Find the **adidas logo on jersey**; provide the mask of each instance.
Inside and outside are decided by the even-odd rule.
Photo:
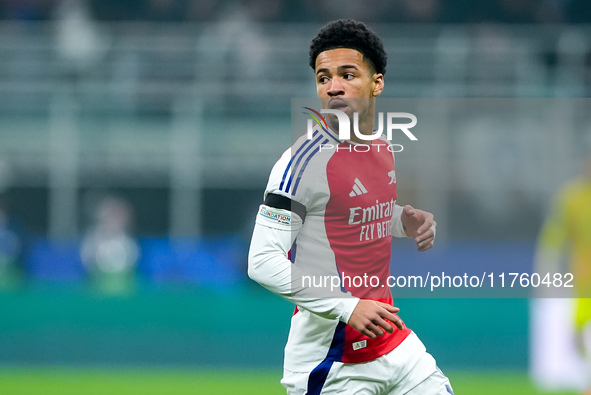
[[[363,341],[356,342],[352,344],[354,350],[356,351],[363,348],[367,347],[367,341],[365,340],[361,340]]]
[[[353,197],[367,193],[368,193],[367,189],[366,189],[358,178],[356,178],[352,188],[353,189],[348,196]]]

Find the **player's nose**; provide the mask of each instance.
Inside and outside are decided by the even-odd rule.
[[[332,97],[333,96],[344,95],[345,91],[344,90],[344,86],[342,82],[339,78],[332,78],[330,82],[329,88],[328,86],[327,94]]]

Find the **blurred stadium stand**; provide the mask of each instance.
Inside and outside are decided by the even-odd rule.
[[[270,167],[288,144],[290,97],[311,97],[315,94],[307,61],[307,46],[316,29],[316,25],[226,23],[186,25],[132,23],[90,24],[78,32],[57,21],[50,23],[5,22],[0,25],[0,118],[2,122],[0,165],[4,189],[16,195],[12,201],[13,215],[21,216],[31,230],[54,237],[74,237],[80,232],[81,198],[86,190],[111,189],[122,191],[138,211],[137,234],[144,235],[180,235],[244,233],[264,187]],[[390,56],[385,97],[588,97],[591,92],[590,29],[585,26],[432,26],[376,25],[376,30],[384,37]],[[511,233],[507,236],[531,236],[539,223],[532,220],[520,234]],[[19,205],[16,196],[26,193],[36,197],[38,208],[31,208],[31,198]],[[572,162],[574,145],[554,161]],[[79,47],[68,42],[72,33],[87,37]],[[451,145],[460,131],[450,131],[441,139]],[[546,201],[542,199],[533,202],[533,211],[541,214]],[[462,182],[467,185],[480,174],[467,172]],[[451,166],[461,166],[462,157],[449,157]],[[414,175],[413,163],[408,162],[403,170]],[[435,190],[423,190],[421,196],[436,196]],[[564,180],[575,170],[565,169]],[[531,187],[507,184],[507,188]]]
[[[128,201],[135,211],[134,233],[142,247],[136,273],[155,286],[183,283],[202,285],[201,295],[167,294],[158,303],[152,295],[133,296],[112,310],[114,302],[62,291],[65,295],[37,290],[27,296],[1,295],[5,325],[1,331],[16,340],[2,346],[0,362],[93,362],[228,363],[245,343],[253,355],[240,355],[240,364],[257,363],[278,366],[289,314],[279,323],[268,318],[264,323],[278,329],[273,339],[262,339],[254,326],[266,318],[261,310],[240,308],[237,320],[247,328],[242,337],[217,346],[202,316],[212,314],[218,322],[228,318],[208,303],[205,288],[220,290],[227,305],[237,302],[228,289],[244,282],[246,251],[254,217],[272,165],[290,142],[290,98],[315,96],[312,72],[308,65],[308,43],[325,20],[352,15],[369,22],[384,40],[389,57],[385,98],[588,98],[591,94],[591,15],[585,0],[560,1],[498,0],[483,8],[481,2],[423,0],[363,1],[363,9],[343,1],[192,1],[92,0],[85,9],[80,1],[0,0],[0,193],[6,198],[9,217],[30,235],[24,265],[33,279],[79,282],[85,275],[79,252],[83,233],[88,227],[85,202],[93,193],[114,193]],[[500,143],[489,133],[472,133],[471,128],[442,128],[436,144],[401,153],[399,200],[435,211],[439,224],[438,242],[446,240],[451,244],[442,260],[456,260],[466,238],[483,240],[502,252],[488,259],[529,260],[540,224],[557,183],[577,173],[577,159],[583,156],[585,134],[591,130],[588,118],[580,116],[574,125],[560,130],[561,141],[545,138],[543,145],[528,146],[536,130],[514,137],[509,130],[499,134],[510,148],[497,155],[484,155],[482,149]],[[449,315],[440,319],[451,322],[443,333],[434,328],[419,302],[408,300],[408,322],[426,330],[420,334],[443,363],[509,368],[526,366],[526,300],[503,307],[506,319],[515,323],[499,330],[478,322],[487,314],[482,302],[454,301],[459,311],[470,311],[475,319],[470,322]],[[240,296],[244,306],[286,308],[278,298],[253,292]],[[467,330],[496,340],[483,346],[476,337],[461,339]],[[488,170],[500,167],[492,186],[487,183]],[[42,329],[25,333],[30,318]],[[499,354],[495,344],[512,349],[511,354]],[[109,319],[101,325],[87,310]],[[221,334],[232,340],[233,331],[229,324]],[[547,172],[552,182],[540,182],[540,172]],[[446,123],[445,111],[432,123]],[[462,138],[464,146],[456,150],[453,145]],[[429,314],[451,309],[433,307]],[[86,337],[101,340],[89,346]],[[477,356],[473,348],[487,349]],[[422,162],[416,158],[443,159]],[[187,321],[175,318],[186,313]],[[588,114],[582,101],[581,114]]]
[[[54,238],[77,238],[82,228],[81,201],[86,192],[94,190],[117,190],[129,200],[137,212],[136,233],[141,236],[186,236],[239,233],[246,237],[271,165],[289,143],[289,99],[295,97],[312,97],[315,93],[307,60],[307,45],[318,26],[309,24],[259,24],[240,17],[200,24],[94,23],[82,14],[68,11],[50,23],[3,22],[0,26],[0,118],[3,124],[0,151],[0,170],[14,215],[31,231]],[[385,97],[588,97],[591,92],[591,31],[587,26],[479,25],[375,25],[390,53]],[[516,218],[510,210],[499,211],[491,229],[491,221],[483,220],[479,227],[485,236],[533,238],[548,199],[548,189],[531,190],[531,185],[508,181],[501,192],[539,195],[527,201],[530,212],[521,227],[507,226]],[[447,219],[454,213],[453,183],[443,187],[447,196],[441,196],[441,185],[419,181],[402,189],[402,197],[420,195],[424,207],[437,207],[438,217]],[[471,189],[481,184],[479,172],[464,172],[459,189]],[[445,233],[452,239],[462,237],[465,223],[460,220]],[[476,195],[461,204],[476,207],[488,191],[476,189]],[[574,153],[567,149],[554,161],[571,164]],[[406,162],[402,171],[421,178],[415,163]],[[446,162],[459,169],[466,158],[455,155]],[[449,131],[441,140],[451,145],[460,132]],[[566,178],[574,169],[568,168],[558,175]],[[534,172],[541,166],[533,165],[528,170]]]

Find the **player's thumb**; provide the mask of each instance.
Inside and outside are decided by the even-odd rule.
[[[410,205],[405,205],[403,209],[405,214],[409,216],[412,216],[415,212],[414,208]]]

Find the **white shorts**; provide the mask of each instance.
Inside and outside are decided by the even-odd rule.
[[[334,362],[321,388],[308,388],[309,373],[284,371],[284,376],[281,382],[289,395],[342,394],[409,395],[453,395],[454,393],[447,377],[439,370],[433,357],[427,353],[423,344],[413,332],[396,348],[387,354],[369,362],[354,364],[350,363]]]

